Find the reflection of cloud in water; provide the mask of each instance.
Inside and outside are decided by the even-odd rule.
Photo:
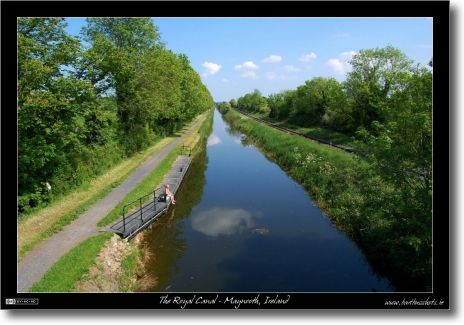
[[[209,236],[229,235],[242,232],[245,229],[255,226],[251,215],[252,214],[242,209],[211,208],[210,210],[201,212],[192,217],[192,228]]]
[[[208,137],[207,146],[209,146],[221,143],[222,141],[219,137],[214,134],[211,134],[209,138]]]

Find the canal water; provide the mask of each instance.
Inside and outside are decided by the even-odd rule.
[[[214,113],[213,128],[201,151],[192,160],[191,167],[177,196],[177,203],[147,231],[144,241],[151,255],[147,263],[148,273],[157,278],[157,283],[149,290],[153,292],[382,292],[396,291],[388,281],[374,273],[355,244],[345,235],[335,228],[314,203],[304,189],[291,178],[276,164],[270,161],[239,133],[232,131],[216,109]]]

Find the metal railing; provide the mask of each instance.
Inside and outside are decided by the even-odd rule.
[[[153,203],[153,211],[156,211],[156,206],[159,196],[156,195],[156,191],[161,190],[162,193],[162,188],[160,187],[149,193],[127,204],[123,207],[123,231],[125,234],[126,226],[126,218],[130,218],[138,213],[140,213],[140,219],[142,224],[143,222],[143,208],[146,207],[145,211],[149,209],[149,205]],[[134,211],[128,215],[127,216],[125,215],[127,207],[132,206],[135,202],[139,202],[139,207]],[[153,200],[146,203],[142,203],[143,199],[151,195],[153,195]]]

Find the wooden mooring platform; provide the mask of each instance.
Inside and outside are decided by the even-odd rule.
[[[101,231],[111,231],[119,235],[128,242],[138,233],[150,225],[166,212],[171,203],[169,199],[163,201],[164,188],[166,184],[170,184],[170,190],[175,196],[181,187],[183,179],[189,170],[191,159],[190,155],[188,156],[180,155],[169,172],[166,176],[161,186],[153,191],[124,206],[122,213],[122,217],[112,224]],[[138,207],[134,206],[138,201]]]

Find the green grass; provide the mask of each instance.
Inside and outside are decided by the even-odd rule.
[[[141,259],[142,249],[138,249],[136,250],[132,250],[130,254],[123,260],[121,266],[123,270],[126,270],[122,274],[119,279],[121,284],[122,292],[132,292],[134,287],[131,282],[131,280],[134,276],[137,268],[137,261]]]
[[[89,266],[95,263],[95,258],[102,248],[107,240],[113,236],[113,234],[108,232],[87,239],[72,249],[55,263],[50,270],[45,273],[41,280],[36,283],[30,288],[29,292],[73,292],[75,288],[75,283],[82,278],[83,275],[89,272]]]
[[[344,145],[352,148],[356,148],[354,140],[352,137],[320,127],[303,127],[290,123],[288,119],[284,120],[280,120],[269,118],[268,114],[264,114],[259,112],[253,112],[252,115],[256,117],[273,123],[279,126],[285,127],[293,130],[302,134],[313,137],[331,142],[335,144]]]
[[[75,210],[70,213],[63,216],[56,222],[52,226],[52,227],[43,232],[39,233],[33,240],[24,245],[19,248],[18,255],[18,261],[20,261],[28,251],[32,250],[36,245],[44,240],[49,237],[59,232],[66,226],[75,220],[89,208],[101,199],[107,196],[114,188],[118,186],[129,176],[134,172],[136,168],[133,168],[123,175],[121,175],[121,178],[105,187],[102,191],[97,194],[93,196],[87,201],[81,205]]]

